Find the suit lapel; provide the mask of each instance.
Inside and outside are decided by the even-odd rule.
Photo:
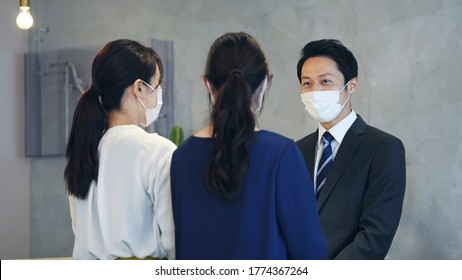
[[[330,170],[325,183],[321,189],[319,193],[318,200],[318,213],[322,207],[325,203],[330,194],[336,185],[344,170],[349,163],[351,157],[354,155],[362,141],[364,132],[365,132],[367,125],[359,115],[355,121],[347,132],[344,138],[334,159],[333,165],[331,170]]]

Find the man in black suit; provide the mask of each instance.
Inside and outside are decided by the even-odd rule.
[[[297,67],[297,74],[301,84],[302,101],[310,115],[319,123],[318,130],[301,139],[297,143],[304,157],[315,184],[320,222],[328,244],[327,259],[384,259],[390,247],[400,220],[405,189],[406,174],[405,169],[405,151],[402,142],[397,138],[369,125],[351,109],[351,97],[358,85],[358,69],[357,62],[352,53],[337,40],[324,40],[309,42],[303,49]]]

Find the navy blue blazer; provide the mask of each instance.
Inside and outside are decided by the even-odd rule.
[[[356,120],[347,132],[334,159],[332,168],[329,172],[325,183],[318,195],[317,205],[320,222],[328,245],[327,259],[384,259],[390,247],[400,220],[404,198],[406,177],[405,162],[405,150],[402,142],[397,138],[366,124],[359,114]],[[318,130],[296,142],[303,155],[311,176],[313,177],[315,162],[315,153],[318,136]]]
[[[318,218],[313,184],[306,167],[302,155],[293,140],[272,132],[261,130],[254,133],[249,145],[249,161],[245,173],[242,192],[237,200],[232,203],[225,202],[207,187],[205,180],[205,171],[209,163],[212,142],[210,138],[189,137],[173,154],[171,165],[171,187],[173,212],[175,227],[176,259],[239,259],[243,260],[258,259],[323,259],[326,255],[326,244]]]

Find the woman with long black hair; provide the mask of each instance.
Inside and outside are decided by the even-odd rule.
[[[92,85],[80,98],[75,111],[66,152],[67,162],[64,174],[68,194],[75,241],[73,255],[74,259],[174,258],[174,235],[169,178],[170,159],[175,146],[172,142],[156,134],[148,133],[139,126],[148,126],[157,118],[162,104],[162,90],[161,85],[163,70],[160,58],[154,50],[131,40],[122,39],[110,42],[100,50],[93,61],[92,70]]]
[[[325,257],[326,245],[318,220],[313,185],[301,154],[293,141],[278,134],[256,128],[256,116],[261,108],[265,93],[271,82],[271,76],[265,55],[255,39],[243,32],[224,34],[213,43],[208,55],[203,81],[210,97],[211,109],[210,124],[185,141],[173,154],[171,169],[172,200],[175,225],[176,255],[178,259],[321,259]]]

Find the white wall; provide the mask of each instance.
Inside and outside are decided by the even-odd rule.
[[[216,37],[227,31],[245,31],[255,36],[267,54],[275,78],[260,120],[261,127],[298,139],[314,129],[316,125],[306,114],[301,103],[295,69],[300,50],[308,41],[323,38],[338,38],[356,54],[360,66],[359,89],[352,98],[354,109],[369,123],[402,139],[406,148],[408,181],[402,221],[388,258],[409,259],[462,259],[462,253],[462,162],[461,81],[462,65],[462,0],[428,0],[424,1],[382,0],[232,0],[140,0],[136,1],[112,0],[40,0],[40,5],[44,8],[43,25],[50,27],[50,33],[46,34],[41,47],[48,49],[95,45],[102,45],[110,40],[126,37],[148,44],[152,38],[174,40],[175,48],[175,121],[189,134],[202,126],[207,113],[207,96],[200,81],[208,48]],[[32,232],[33,240],[31,247],[48,248],[54,241],[71,232],[66,221],[68,210],[65,206],[64,187],[62,183],[63,158],[43,158],[32,161],[31,186],[32,190],[46,190],[47,197],[32,196],[34,218]],[[5,149],[11,151],[20,137],[16,124],[1,124],[9,126],[11,142]],[[53,197],[61,196],[58,204],[64,207],[41,212],[45,208],[49,208],[49,192],[54,192]],[[2,106],[13,115],[1,118],[11,120],[21,117],[18,104],[15,111],[2,102]],[[53,224],[50,218],[50,211],[60,211],[63,222]],[[14,88],[21,94],[19,81]],[[2,22],[11,23],[2,17]]]
[[[25,128],[24,121],[24,65],[23,54],[27,51],[28,45],[27,32],[18,29],[15,22],[19,10],[18,1],[8,1],[0,2],[0,83],[1,87],[0,94],[0,259],[8,259],[29,258],[29,237],[30,233],[29,220],[29,181],[30,165],[29,160],[24,157],[24,132]]]

